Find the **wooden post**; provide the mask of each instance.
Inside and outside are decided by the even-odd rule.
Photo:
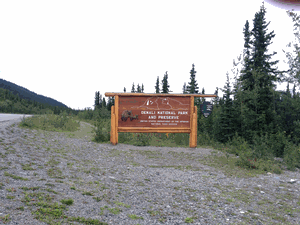
[[[197,147],[197,106],[194,106],[193,121],[192,127],[193,133],[193,139],[192,146],[190,146],[194,148]]]
[[[115,108],[113,105],[111,108],[111,129],[110,136],[111,134],[110,139],[111,143],[114,145],[116,144],[115,129],[116,128],[115,123],[116,118],[115,113]]]
[[[190,98],[190,133],[189,144],[190,148],[193,148],[194,146],[194,126],[193,128],[194,120],[194,98],[192,95]]]
[[[119,97],[117,94],[115,97],[114,107],[115,109],[114,115],[115,113],[115,135],[116,145],[118,142],[118,118],[119,114],[118,116],[119,106]]]

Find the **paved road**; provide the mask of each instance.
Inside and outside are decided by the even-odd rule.
[[[17,120],[16,121],[20,120],[21,121],[24,115],[26,117],[24,118],[29,117],[34,115],[20,114],[14,114],[4,113],[0,113],[0,123],[6,121],[13,121]]]

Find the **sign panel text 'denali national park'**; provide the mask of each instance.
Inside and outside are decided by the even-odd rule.
[[[133,96],[120,96],[119,102],[118,119],[118,127],[146,127],[169,128],[173,127],[182,128],[190,128],[190,99],[186,97],[176,96],[172,97],[156,96],[147,97],[141,96],[137,97]]]

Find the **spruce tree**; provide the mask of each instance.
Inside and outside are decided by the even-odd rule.
[[[124,87],[123,91],[124,89],[124,93],[126,93],[126,88]]]
[[[96,92],[95,95],[95,99],[94,110],[98,109],[99,107],[99,92]]]
[[[190,72],[190,81],[187,86],[187,92],[191,94],[196,94],[200,91],[198,90],[199,88],[197,82],[195,78],[196,72],[194,66],[194,64],[192,64],[192,68]],[[199,113],[200,111],[200,102],[199,98],[194,98],[194,105],[197,106],[198,110]]]
[[[243,30],[244,38],[244,54],[243,52],[244,60],[244,67],[241,71],[241,75],[239,80],[243,83],[243,90],[253,90],[254,86],[254,79],[251,72],[252,68],[252,64],[253,64],[250,57],[251,57],[250,52],[251,46],[253,43],[251,40],[251,33],[249,29],[249,23],[247,19],[245,26]]]
[[[205,100],[205,98],[203,97],[201,97],[201,102],[200,102],[202,105]],[[205,94],[205,90],[203,86],[201,94]]]
[[[133,82],[131,93],[135,93],[135,87]]]
[[[106,102],[105,97],[103,97],[102,104],[102,108],[106,108]]]
[[[137,93],[141,93],[141,88],[138,83],[137,88]]]
[[[112,103],[111,97],[109,95],[107,105],[106,106],[108,111],[112,110],[111,109]]]
[[[159,77],[157,77],[157,79],[155,87],[156,93],[160,93],[159,82]]]
[[[108,97],[108,101],[106,107],[108,111],[111,111],[111,108],[114,104],[114,97]]]
[[[142,82],[142,85],[141,92],[144,93],[144,86]]]
[[[198,93],[198,90],[199,88],[195,78],[196,72],[194,66],[194,64],[192,64],[192,68],[190,72],[190,82],[188,84],[187,88],[187,92],[192,94],[197,93]]]
[[[227,75],[227,80],[225,85],[223,89],[220,89],[225,93],[223,97],[224,103],[221,107],[220,118],[220,134],[223,134],[218,137],[218,140],[222,142],[226,142],[230,140],[233,136],[235,132],[235,125],[233,115],[233,103],[231,97],[232,93],[229,79],[229,75],[227,71],[226,77]]]
[[[173,92],[169,90],[169,86],[170,87],[168,83],[168,75],[166,70],[166,74],[165,72],[164,77],[162,81],[162,93],[166,93]]]
[[[296,91],[295,84],[294,84],[292,92],[293,94],[293,98],[297,97],[296,96]]]
[[[253,37],[253,41],[249,41],[249,30],[246,22],[244,32],[246,53],[245,58],[245,65],[241,79],[241,84],[243,89],[242,102],[245,106],[249,118],[244,118],[244,122],[249,124],[247,125],[248,129],[252,129],[253,133],[261,134],[261,132],[265,133],[267,131],[272,132],[274,125],[274,121],[275,117],[273,108],[273,93],[275,85],[273,82],[280,81],[279,74],[283,72],[277,72],[277,69],[271,67],[278,63],[278,60],[273,62],[269,62],[269,58],[277,53],[274,51],[272,55],[267,55],[268,47],[271,43],[271,39],[275,37],[274,31],[267,34],[267,28],[270,22],[266,25],[265,16],[266,11],[263,4],[258,13],[256,13],[253,22],[253,28],[251,34]],[[248,51],[250,43],[253,45],[252,52],[250,55],[250,59],[248,59]]]
[[[187,94],[187,91],[186,82],[184,82],[183,89],[183,94]]]
[[[233,96],[233,112],[232,112],[235,123],[235,132],[239,135],[241,136],[241,131],[242,127],[241,120],[241,103],[242,105],[241,95],[242,91],[241,82],[239,78],[239,69],[236,67],[239,66],[242,62],[242,55],[237,56],[238,62],[235,62],[235,60],[233,60],[233,67],[235,68],[231,69],[231,70],[234,75],[234,79],[232,92]]]
[[[102,108],[102,100],[103,102],[102,97],[102,93],[101,95],[99,91],[99,109]]]

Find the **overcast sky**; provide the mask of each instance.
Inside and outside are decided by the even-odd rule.
[[[74,109],[93,108],[96,90],[104,97],[105,92],[123,92],[124,87],[130,93],[133,81],[135,85],[144,83],[144,93],[154,93],[157,75],[161,83],[164,74],[168,70],[170,90],[174,93],[182,93],[183,84],[190,81],[190,71],[195,63],[196,79],[201,92],[203,86],[207,94],[214,94],[216,87],[222,88],[225,84],[227,70],[232,78],[233,60],[242,53],[244,41],[242,32],[247,19],[252,30],[254,17],[262,4],[262,0],[241,1],[241,0],[216,1],[182,0],[154,0],[150,1],[132,0],[105,1],[101,0],[77,1],[55,0],[47,1],[41,0],[33,1],[0,1],[0,78],[24,87],[34,92],[57,100]],[[289,50],[286,46],[289,42],[294,42],[293,22],[286,12],[289,6],[283,9],[282,5],[275,5],[273,1],[267,0],[265,6],[267,10],[266,21],[271,23],[268,27],[268,32],[274,31],[276,35],[269,49],[269,55],[275,50],[278,54],[271,59],[281,61],[277,65],[279,70],[288,69],[288,65],[282,61],[287,61],[282,49]],[[277,91],[285,89],[286,84],[277,87]]]

